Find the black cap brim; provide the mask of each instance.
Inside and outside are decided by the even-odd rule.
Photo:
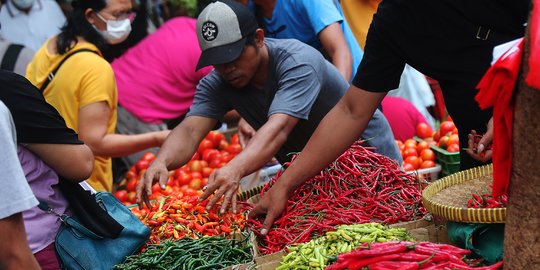
[[[246,43],[247,38],[245,37],[236,42],[208,49],[202,52],[196,68],[198,70],[206,66],[223,64],[231,62],[237,59],[241,54]]]

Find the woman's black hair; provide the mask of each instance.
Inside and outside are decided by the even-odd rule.
[[[102,51],[106,48],[107,44],[105,40],[100,33],[96,31],[92,25],[86,20],[85,11],[89,8],[97,12],[105,8],[107,4],[105,0],[75,0],[72,2],[73,10],[68,16],[66,24],[61,28],[61,32],[58,36],[56,43],[57,50],[59,54],[64,54],[74,46],[77,42],[77,37],[80,36],[97,47]]]

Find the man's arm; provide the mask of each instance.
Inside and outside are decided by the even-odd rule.
[[[84,144],[28,144],[26,147],[34,153],[57,173],[67,179],[75,182],[79,182],[88,178],[92,173],[94,162],[94,157],[89,147]]]
[[[0,249],[0,269],[4,270],[17,269],[27,269],[31,270],[36,269],[41,269],[30,249],[27,240],[22,215],[20,212],[0,220],[0,242],[2,246]]]
[[[321,122],[309,141],[295,161],[291,164],[280,178],[249,214],[250,218],[266,215],[261,233],[266,234],[275,220],[284,209],[288,198],[296,188],[327,166],[356,141],[367,126],[374,112],[387,92],[379,93],[370,92],[351,86],[343,97]],[[329,145],[328,141],[334,142]]]
[[[81,108],[79,114],[79,139],[85,142],[91,149],[95,156],[101,156],[120,157],[125,156],[153,147],[159,147],[164,141],[169,133],[169,131],[150,132],[148,133],[133,135],[109,134],[107,133],[109,118],[112,112],[106,102],[102,102],[92,103]]]
[[[319,32],[319,38],[325,50],[328,54],[332,61],[332,62],[348,82],[351,78],[352,74],[352,65],[353,61],[351,52],[340,26],[340,22],[336,22],[329,25]]]
[[[214,195],[207,207],[210,208],[224,195],[224,200],[222,205],[221,212],[225,212],[230,202],[234,211],[236,211],[236,195],[241,178],[259,169],[274,156],[286,141],[289,135],[300,119],[281,113],[277,113],[270,116],[268,120],[257,132],[245,149],[225,166],[215,171],[209,178],[207,188],[201,197],[201,201],[207,198],[212,194]]]
[[[218,120],[199,116],[189,116],[182,121],[178,126],[174,128],[163,144],[154,160],[144,174],[142,179],[137,187],[136,193],[137,201],[142,207],[142,200],[149,206],[148,196],[152,195],[152,185],[155,181],[159,181],[161,188],[164,189],[169,176],[168,171],[178,168],[185,164],[191,159],[199,144],[207,134],[216,124]]]

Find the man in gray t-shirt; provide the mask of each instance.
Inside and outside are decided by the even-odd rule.
[[[174,169],[188,162],[202,139],[229,110],[235,109],[257,132],[243,151],[226,165],[216,171],[209,177],[208,186],[201,200],[216,192],[208,206],[210,207],[225,194],[222,212],[231,201],[236,209],[236,192],[241,178],[257,170],[274,156],[282,163],[290,159],[287,154],[301,151],[324,116],[337,104],[349,86],[338,70],[315,49],[296,40],[265,39],[263,30],[259,28],[253,16],[246,7],[234,1],[223,0],[208,5],[199,16],[197,23],[197,32],[202,52],[197,68],[213,65],[216,69],[201,80],[197,88],[193,105],[182,123],[173,130],[165,142],[137,188],[137,201],[150,194],[153,181],[158,179],[163,188],[167,180],[169,170]],[[368,145],[376,147],[378,152],[386,155],[400,162],[401,158],[388,123],[382,114],[377,111],[362,136]]]

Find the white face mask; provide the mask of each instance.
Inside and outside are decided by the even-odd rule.
[[[34,0],[12,0],[13,3],[16,8],[23,10],[27,10],[31,8],[34,2]]]
[[[105,31],[99,30],[94,24],[94,27],[104,38],[107,42],[112,45],[117,44],[123,42],[127,38],[131,31],[131,23],[130,19],[116,20],[107,20],[98,13],[96,13],[99,18],[104,21],[107,25],[107,30]]]

